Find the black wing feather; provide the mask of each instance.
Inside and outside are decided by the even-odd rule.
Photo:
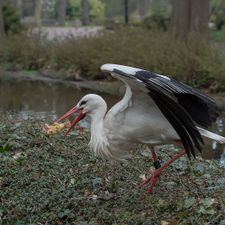
[[[161,77],[161,76],[151,72],[145,70],[141,70],[137,71],[135,75],[131,75],[117,69],[114,69],[113,72],[123,76],[131,78],[143,83],[148,90],[148,93],[151,97],[178,134],[189,157],[190,158],[191,153],[195,158],[195,147],[200,151],[203,143],[204,145],[201,135],[198,130],[194,123],[195,122],[203,126],[209,126],[219,115],[217,107],[214,101],[210,98],[199,91],[173,79]]]
[[[183,144],[184,148],[185,149],[188,156],[190,159],[191,153],[190,155],[190,151],[195,158],[195,153],[193,144],[191,140],[190,141],[190,137],[187,132],[186,129],[184,129],[182,124],[181,123],[170,109],[169,111],[168,108],[161,102],[153,98],[157,97],[153,95],[150,96],[155,100],[153,101],[157,101],[157,105],[161,110],[162,112],[171,124],[176,131],[180,138]]]
[[[216,121],[216,119],[219,115],[218,108],[214,100],[204,94],[198,90],[187,85],[174,79],[170,78],[170,80],[168,80],[159,76],[155,76],[157,77],[151,78],[151,79],[154,83],[158,85],[163,89],[168,92],[174,95],[177,99],[179,104],[183,106],[190,115],[195,122],[200,125],[207,128],[207,127],[211,126],[214,121]]]
[[[154,91],[155,92],[150,91],[149,94],[155,102],[156,104],[164,115],[168,120],[176,131],[179,136],[180,137],[183,144],[190,159],[190,152],[195,157],[194,145],[199,151],[201,151],[201,146],[203,142],[202,138],[199,132],[195,126],[192,120],[187,112],[173,100],[169,99],[169,97],[161,94],[161,93]]]

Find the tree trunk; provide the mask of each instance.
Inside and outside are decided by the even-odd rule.
[[[0,42],[4,39],[5,33],[4,23],[2,9],[2,5],[3,5],[1,0],[0,1]]]
[[[21,19],[23,17],[22,12],[22,4],[23,4],[22,0],[17,0],[17,2],[16,6],[18,10],[20,17]]]
[[[209,5],[209,1],[207,0],[173,0],[173,14],[171,22],[171,30],[173,34],[177,37],[182,39],[186,37],[187,37],[188,33],[198,33],[203,38],[207,40],[208,36],[208,25]]]
[[[173,11],[171,23],[171,30],[173,34],[177,37],[181,38],[185,38],[185,37],[189,31],[189,13],[190,9],[189,9],[191,1],[192,0],[174,0],[172,1],[173,5]]]
[[[66,9],[66,0],[59,0],[58,3],[58,22],[60,26],[65,26]]]
[[[199,33],[204,39],[208,39],[208,29],[209,11],[209,1],[207,0],[192,0],[191,2],[190,21],[190,31],[193,32]]]
[[[143,19],[144,19],[146,15],[147,1],[148,0],[139,0],[139,4],[138,2],[139,6],[139,10],[140,18]]]
[[[124,14],[125,24],[127,25],[129,22],[129,17],[128,4],[128,0],[124,0]]]
[[[81,21],[82,19],[82,24],[84,25],[88,25],[90,24],[89,9],[89,1],[87,0],[81,0],[82,16]]]
[[[41,25],[41,12],[42,4],[42,0],[36,0],[35,3],[35,14],[34,12],[35,16],[34,14],[35,18],[35,22],[38,27],[42,26]]]

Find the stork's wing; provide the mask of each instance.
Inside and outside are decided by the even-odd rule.
[[[105,64],[100,68],[104,71],[111,72],[113,76],[121,80],[132,88],[139,88],[154,100],[155,103],[172,126],[179,136],[189,157],[191,153],[195,157],[194,147],[201,151],[201,145],[203,142],[202,138],[194,122],[205,127],[209,126],[219,115],[217,107],[214,101],[210,98],[199,91],[174,79],[137,68],[136,68],[113,64]]]

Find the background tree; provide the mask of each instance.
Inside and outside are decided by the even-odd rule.
[[[66,7],[67,5],[66,0],[59,0],[58,3],[58,22],[60,26],[64,26],[65,24],[66,11]]]
[[[96,20],[100,21],[104,20],[105,16],[105,4],[100,0],[92,0],[89,2],[90,8],[89,12],[91,20]]]
[[[123,4],[121,0],[105,0],[105,5],[106,5],[105,9],[105,13],[108,20],[113,20],[115,16],[123,15],[124,13],[124,9]]]
[[[225,29],[225,1],[223,0],[211,0],[210,3],[210,21],[214,23],[216,29],[219,30],[223,29],[223,26]]]
[[[35,22],[37,26],[41,26],[41,14],[42,4],[42,0],[35,0],[35,13],[34,11]]]
[[[4,24],[3,17],[2,7],[3,5],[2,1],[0,1],[0,41],[4,38],[5,34]]]
[[[147,11],[147,0],[139,0],[138,3],[139,12],[141,19],[145,18]]]
[[[89,19],[94,22],[98,22],[98,23],[103,21],[105,17],[105,5],[107,5],[100,0],[91,0],[87,3],[89,3]],[[81,0],[70,0],[68,1],[67,2],[67,12],[66,14],[68,19],[72,20],[75,19],[81,19],[82,12],[81,5]]]
[[[35,4],[37,0],[34,1],[24,0],[22,2],[22,18],[29,17],[31,17],[35,15],[35,8],[36,4]]]
[[[8,2],[7,2],[3,5],[2,10],[4,25],[4,27],[5,33],[19,33],[23,28],[20,22],[20,16],[16,7],[12,3]]]
[[[83,25],[89,25],[90,23],[89,8],[89,1],[87,0],[81,0],[81,20]]]
[[[81,18],[81,0],[68,0],[67,3],[67,5],[66,14],[69,19],[73,19],[77,18],[77,19]]]
[[[129,17],[128,4],[128,0],[124,0],[124,14],[125,24],[128,24],[129,22]]]
[[[208,37],[208,31],[209,9],[209,0],[173,0],[173,11],[171,25],[171,29],[174,34],[178,37],[180,38],[184,38],[188,35],[187,34],[191,32],[198,33],[202,38],[207,39]]]
[[[16,3],[16,7],[17,7],[20,18],[22,18],[22,7],[23,1],[21,0],[17,0]]]

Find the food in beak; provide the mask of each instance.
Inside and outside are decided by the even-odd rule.
[[[65,134],[64,136],[68,136],[67,135],[75,126],[78,122],[84,118],[86,114],[82,113],[79,114],[79,115],[74,121],[71,126]]]
[[[43,130],[45,133],[49,134],[49,135],[58,133],[62,130],[66,128],[71,126],[70,121],[66,121],[65,123],[59,123],[55,122],[55,123],[51,125],[47,124],[44,125]]]
[[[57,123],[67,118],[74,113],[78,111],[80,111],[78,110],[80,109],[75,106],[66,113],[55,122]],[[71,125],[67,132],[66,132],[64,136],[65,136],[74,128],[76,124],[86,116],[86,114],[81,112],[79,115],[74,121]]]

